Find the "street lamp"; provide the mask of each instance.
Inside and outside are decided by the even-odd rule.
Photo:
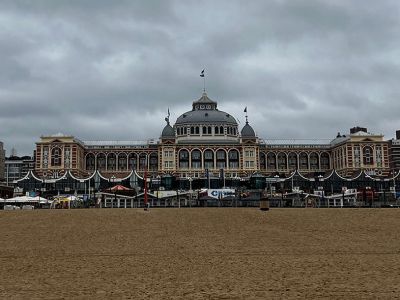
[[[279,176],[277,173],[274,177],[275,185],[275,190],[277,187],[277,183],[279,180]],[[272,195],[272,186],[271,188],[271,197]]]
[[[396,201],[396,184],[395,179],[396,175],[395,177],[396,173],[394,169],[392,172],[393,176],[393,188],[394,198]]]
[[[189,185],[189,202],[190,200],[189,204],[191,207],[192,199],[192,192],[193,194],[192,187],[192,183],[193,179],[192,177],[188,177]]]

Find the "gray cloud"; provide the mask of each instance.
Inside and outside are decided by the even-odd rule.
[[[202,90],[201,69],[206,68],[207,91],[210,97],[219,102],[219,108],[232,114],[244,123],[243,108],[248,105],[250,122],[261,138],[333,138],[337,132],[347,132],[349,127],[357,125],[368,127],[370,131],[385,134],[389,140],[400,127],[398,115],[400,88],[397,82],[400,74],[399,42],[398,37],[400,26],[398,1],[277,1],[158,1],[21,1],[1,1],[0,11],[0,137],[8,151],[14,146],[20,154],[30,154],[41,135],[62,132],[72,134],[83,140],[122,140],[158,138],[164,124],[164,117],[169,106],[173,119],[191,108],[192,101],[200,97]]]

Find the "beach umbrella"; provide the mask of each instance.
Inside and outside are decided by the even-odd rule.
[[[128,191],[133,190],[122,185],[115,185],[115,186],[110,188],[109,190],[112,191]]]

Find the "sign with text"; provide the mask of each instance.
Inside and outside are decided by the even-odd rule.
[[[207,195],[210,197],[218,199],[224,198],[230,196],[235,196],[235,189],[210,189],[207,191]]]

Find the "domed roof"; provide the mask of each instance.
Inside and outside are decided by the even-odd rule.
[[[173,128],[169,123],[169,121],[166,126],[164,128],[161,135],[162,138],[168,138],[173,137],[174,139],[175,135],[175,132]]]
[[[231,125],[237,125],[236,119],[228,113],[221,111],[217,110],[217,103],[209,98],[204,91],[201,98],[193,102],[193,107],[192,111],[188,111],[177,118],[175,125],[188,124],[197,123],[195,124],[204,123],[227,123]]]
[[[252,127],[247,123],[249,122],[246,122],[246,125],[242,128],[241,132],[241,136],[244,137],[256,137],[255,132]]]
[[[178,125],[182,124],[199,123],[227,123],[237,125],[235,118],[229,114],[225,112],[216,110],[193,110],[195,111],[190,111],[183,114],[179,116],[175,124]]]

